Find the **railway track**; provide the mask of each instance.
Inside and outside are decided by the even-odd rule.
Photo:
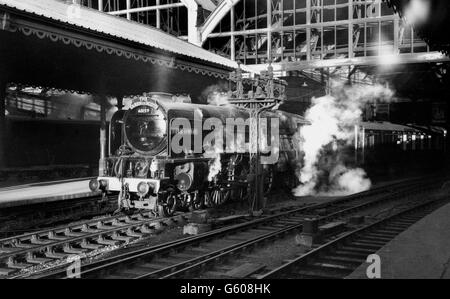
[[[396,192],[386,192],[386,190],[393,189],[392,185],[383,190],[375,190],[361,194],[347,197],[331,202],[296,209],[244,223],[234,225],[195,236],[125,253],[89,264],[83,265],[80,270],[82,278],[160,278],[183,277],[197,271],[201,271],[204,267],[248,249],[271,240],[302,229],[302,221],[319,210],[329,209],[326,216],[319,217],[320,223],[325,223],[344,216],[388,201],[397,199],[431,189],[439,184],[438,182],[424,181],[422,177],[420,184],[416,181],[395,185]],[[39,274],[36,278],[65,278],[67,274],[64,268],[54,272]]]
[[[444,200],[437,200],[420,204],[408,209],[395,214],[346,234],[319,247],[283,265],[257,277],[261,279],[294,278],[316,278],[335,279],[344,278],[353,272],[358,267],[365,262],[368,256],[375,253],[399,234],[418,221],[445,203],[448,203],[448,199]]]
[[[6,238],[19,235],[31,231],[37,231],[49,226],[56,226],[56,223],[66,223],[90,217],[94,217],[114,212],[117,205],[117,196],[108,196],[104,198],[100,195],[86,196],[88,197],[75,198],[61,201],[38,203],[30,205],[5,208],[0,209],[0,238]]]
[[[95,250],[108,246],[113,246],[130,242],[155,232],[165,226],[171,225],[175,223],[184,223],[191,213],[181,213],[173,217],[166,218],[160,217],[155,217],[152,212],[147,212],[126,216],[116,216],[99,218],[70,225],[33,232],[0,240],[0,260],[3,265],[0,266],[0,275],[10,275],[16,272],[44,264],[66,259],[74,255],[82,255]]]

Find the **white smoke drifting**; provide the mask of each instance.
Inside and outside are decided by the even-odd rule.
[[[220,154],[216,154],[215,159],[210,162],[209,167],[208,181],[210,182],[218,175],[221,170],[222,165],[221,164],[221,158]]]
[[[229,98],[227,94],[223,92],[212,92],[208,97],[207,101],[208,105],[222,106],[226,106],[230,105],[229,101],[228,100]]]
[[[211,85],[204,89],[200,97],[200,102],[205,104],[219,106],[229,105],[229,101],[228,100],[230,96],[227,94],[228,88],[223,84],[218,84],[214,85]]]
[[[351,87],[336,83],[332,83],[332,94],[319,98],[313,98],[311,108],[305,113],[305,117],[311,124],[300,128],[298,137],[301,143],[300,148],[305,152],[297,174],[301,183],[293,192],[297,196],[324,194],[331,195],[346,195],[364,191],[370,188],[371,183],[363,169],[348,169],[341,160],[339,154],[339,145],[351,145],[354,139],[354,127],[361,121],[362,109],[368,102],[390,100],[393,94],[391,90],[380,85],[372,86],[357,86]],[[324,181],[324,167],[329,171],[328,177]]]

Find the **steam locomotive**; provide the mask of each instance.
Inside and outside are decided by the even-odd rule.
[[[206,206],[218,206],[231,199],[245,200],[248,196],[250,164],[250,128],[251,110],[233,105],[218,106],[193,104],[180,97],[164,93],[150,93],[140,97],[134,98],[130,109],[117,111],[110,121],[109,155],[105,160],[100,162],[99,177],[90,182],[91,191],[118,192],[119,207],[127,209],[148,209],[161,216],[169,216],[181,209],[200,209]],[[274,141],[274,133],[279,137],[279,142],[272,149],[272,154],[276,151],[276,163],[263,165],[264,192],[270,191],[275,173],[286,173],[284,182],[291,188],[295,185],[293,168],[300,155],[299,143],[294,141],[294,137],[299,127],[307,123],[302,117],[282,111],[266,111],[261,113],[260,119],[276,120],[278,132],[267,129],[259,141],[267,143]],[[218,129],[217,122],[225,124],[230,120],[235,120],[239,124],[231,129],[234,142],[230,145],[228,125]],[[212,138],[208,148],[206,140],[213,134],[224,139]],[[215,120],[217,124],[210,124],[211,120]],[[221,141],[226,145],[219,148]],[[181,144],[182,149],[176,148]]]

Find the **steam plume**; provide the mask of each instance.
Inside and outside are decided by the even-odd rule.
[[[302,196],[318,194],[343,195],[364,191],[370,188],[371,183],[363,169],[349,169],[343,163],[340,154],[339,147],[351,145],[354,139],[354,126],[361,122],[362,108],[367,103],[375,100],[388,101],[393,95],[392,91],[380,85],[368,86],[349,87],[342,84],[332,83],[332,94],[319,98],[313,98],[311,108],[307,110],[305,117],[312,124],[301,127],[297,137],[300,141],[304,156],[297,174],[301,183],[293,192],[297,196]]]
[[[201,102],[206,104],[220,106],[225,105],[229,105],[228,99],[229,97],[227,93],[227,87],[223,84],[215,84],[217,85],[212,85],[207,87],[202,93],[200,99]]]

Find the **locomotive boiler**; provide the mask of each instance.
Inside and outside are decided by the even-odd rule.
[[[231,199],[245,200],[248,193],[250,164],[250,150],[251,146],[250,127],[251,110],[232,105],[217,106],[193,104],[171,94],[159,93],[151,93],[144,96],[133,99],[130,109],[117,111],[110,121],[109,156],[100,162],[99,177],[91,181],[90,186],[91,190],[100,190],[106,194],[112,192],[118,193],[119,207],[127,209],[147,209],[164,216],[172,215],[175,211],[185,209],[199,209],[205,206],[214,206],[222,204]],[[293,166],[288,161],[297,161],[300,150],[293,138],[299,127],[307,122],[300,116],[280,111],[266,111],[261,114],[259,118],[270,121],[259,141],[269,145],[267,155],[276,154],[276,161],[263,166],[265,192],[269,192],[276,172],[293,173]],[[272,122],[276,122],[276,129]]]

